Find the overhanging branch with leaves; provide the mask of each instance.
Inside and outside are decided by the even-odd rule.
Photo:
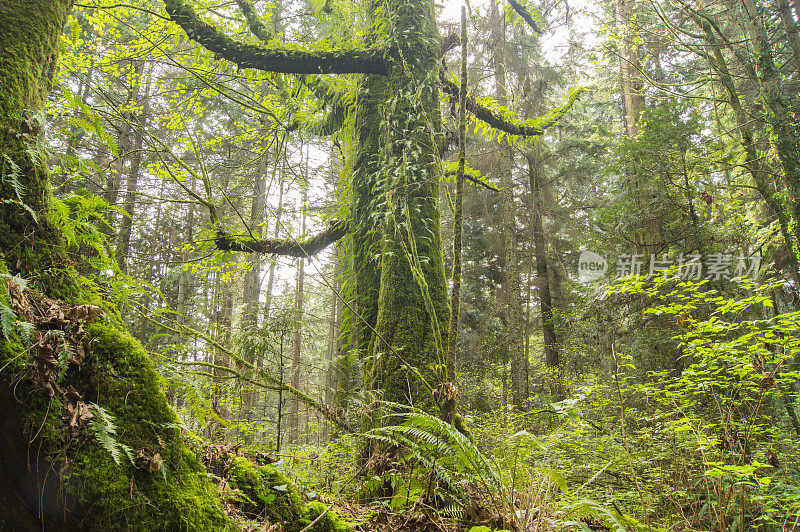
[[[524,121],[502,116],[498,111],[480,103],[472,95],[467,95],[465,108],[479,120],[496,129],[511,135],[528,137],[541,135],[547,129],[559,121],[572,107],[583,91],[583,87],[571,90],[566,103],[562,106],[541,117],[531,120]],[[459,93],[459,85],[447,78],[442,71],[439,76],[443,92],[447,94],[453,101],[457,101]]]

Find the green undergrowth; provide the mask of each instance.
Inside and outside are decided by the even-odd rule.
[[[352,530],[351,525],[342,519],[332,510],[327,511],[328,505],[318,501],[305,502],[304,497],[297,489],[278,469],[271,465],[256,465],[241,457],[235,457],[229,473],[229,482],[232,488],[240,490],[245,497],[242,508],[249,515],[270,521],[283,523],[286,532],[297,532],[307,527],[323,513],[325,514],[312,526],[315,532],[348,532]]]

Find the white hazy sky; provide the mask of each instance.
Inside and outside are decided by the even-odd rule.
[[[598,12],[597,0],[578,0],[571,3],[572,11],[571,26],[560,25],[550,29],[545,28],[545,33],[539,38],[546,57],[550,62],[557,64],[561,55],[561,51],[565,46],[568,40],[570,30],[574,29],[586,34],[585,41],[587,47],[593,46],[597,41],[597,33],[593,27],[594,22],[591,14]],[[441,6],[438,12],[438,20],[441,22],[456,23],[460,22],[460,6],[465,5],[464,0],[437,0],[437,5]],[[490,0],[470,0],[469,4],[473,14],[488,14]],[[498,0],[503,4],[505,0]]]

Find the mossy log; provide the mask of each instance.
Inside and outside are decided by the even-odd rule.
[[[317,532],[349,532],[353,529],[350,524],[343,520],[324,503],[317,501],[305,502],[305,498],[285,476],[273,465],[256,465],[242,457],[235,457],[232,462],[228,476],[230,486],[241,491],[247,498],[249,502],[243,505],[243,510],[251,516],[282,523],[286,532],[298,532],[313,524],[310,530]]]

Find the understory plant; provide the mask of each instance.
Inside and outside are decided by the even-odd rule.
[[[680,355],[677,367],[644,372],[639,368],[641,353],[615,352],[615,378],[621,414],[613,420],[623,438],[632,477],[655,504],[657,514],[670,516],[669,521],[704,530],[791,530],[799,521],[797,442],[800,432],[797,416],[798,347],[797,312],[777,313],[774,292],[784,284],[780,281],[758,285],[746,279],[712,285],[707,282],[694,283],[665,275],[652,278],[632,277],[614,287],[608,292],[633,294],[646,300],[643,316],[674,321],[677,333],[673,339]],[[673,487],[668,492],[657,488],[667,482]]]

